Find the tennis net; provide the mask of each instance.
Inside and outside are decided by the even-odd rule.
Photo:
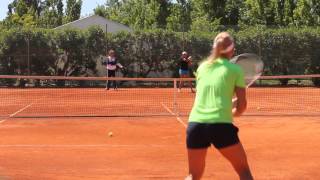
[[[178,91],[177,85],[181,79],[171,78],[116,78],[94,77],[67,77],[45,76],[0,76],[0,94],[1,98],[0,107],[0,118],[32,118],[77,117],[129,117],[152,116],[188,116],[196,94],[191,92],[187,82],[181,92]],[[263,116],[272,115],[320,115],[320,89],[313,85],[320,75],[315,75],[311,76],[281,76],[263,77],[259,80],[247,91],[248,103],[248,108],[245,115],[259,115]],[[112,82],[109,90],[105,89],[107,81],[116,81],[117,89],[114,89]],[[194,79],[184,79],[181,81],[194,81]]]

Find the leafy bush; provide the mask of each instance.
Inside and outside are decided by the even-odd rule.
[[[163,30],[139,31],[131,33],[124,32],[106,35],[99,27],[93,27],[85,31],[72,29],[64,30],[28,29],[0,29],[0,68],[2,74],[27,74],[28,70],[28,65],[27,61],[29,56],[31,74],[36,75],[86,76],[96,76],[96,66],[100,57],[105,55],[107,49],[115,49],[118,59],[127,69],[122,73],[128,77],[177,77],[177,68],[176,64],[182,51],[187,51],[193,57],[195,68],[197,63],[207,57],[211,52],[213,38],[218,32],[211,33],[198,31],[181,33]],[[273,29],[257,26],[259,27],[250,27],[236,31],[230,30],[236,41],[238,54],[246,52],[260,54],[265,64],[265,75],[316,74],[320,74],[320,28],[314,27]],[[314,84],[319,86],[319,79],[314,79]],[[288,84],[285,80],[282,84]]]

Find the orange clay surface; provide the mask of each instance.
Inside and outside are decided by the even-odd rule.
[[[53,117],[57,115],[80,113],[87,108],[88,112],[99,111],[110,106],[101,98],[111,94],[119,98],[110,100],[115,107],[122,107],[133,113],[143,112],[142,103],[138,101],[139,92],[130,90],[124,90],[106,92],[101,89],[69,89],[59,93],[55,90],[49,89],[0,89],[1,102],[0,103],[0,179],[49,179],[70,179],[115,180],[168,179],[176,180],[183,179],[187,173],[187,159],[185,145],[185,128],[183,124],[187,122],[187,116],[181,116],[183,122],[179,122],[175,116],[117,117]],[[255,179],[281,179],[285,180],[320,179],[320,128],[319,105],[319,89],[307,88],[289,89],[253,88],[248,91],[249,106],[247,114],[235,120],[235,124],[240,128],[239,136],[246,150],[251,168]],[[208,153],[206,169],[203,180],[230,180],[238,178],[231,166],[215,149],[211,148]],[[151,102],[163,104],[158,106],[150,104],[149,112],[158,109],[172,108],[169,99],[173,96],[168,91],[144,90]],[[175,97],[186,105],[177,105],[186,111],[191,107],[193,95],[185,90]],[[17,118],[18,115],[32,116],[29,113],[37,113],[37,109],[39,114],[45,114],[47,118]],[[133,99],[126,102],[123,94],[130,95]],[[87,94],[86,99],[81,99],[80,95]],[[68,102],[59,98],[69,98]],[[112,137],[108,136],[109,132],[113,133]],[[39,100],[39,93],[43,95]],[[104,115],[112,112],[106,111]],[[77,102],[80,98],[82,103]]]

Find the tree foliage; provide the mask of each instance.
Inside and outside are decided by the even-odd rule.
[[[82,0],[68,0],[66,10],[64,13],[64,7],[63,0],[13,0],[8,6],[8,14],[6,18],[2,23],[5,27],[9,28],[14,27],[32,27],[53,28],[59,26],[65,23],[79,19],[80,17],[82,2]]]
[[[28,29],[15,28],[8,30],[1,30],[0,39],[0,61],[2,72],[16,73],[20,70],[22,74],[26,74],[28,55],[31,63],[31,72],[36,75],[61,75],[65,76],[94,75],[96,71],[97,60],[100,56],[105,55],[106,49],[115,49],[120,62],[129,68],[125,75],[130,76],[148,77],[151,72],[162,72],[168,70],[174,71],[176,68],[174,62],[179,58],[179,54],[184,50],[188,51],[193,57],[194,61],[199,61],[209,55],[212,45],[212,39],[218,31],[209,33],[193,32],[184,32],[186,33],[159,30],[149,31],[139,31],[132,33],[126,33],[110,34],[106,37],[101,28],[93,27],[85,31],[73,30],[71,29],[58,31],[39,29],[32,30]],[[315,50],[320,48],[320,28],[295,28],[269,29],[262,26],[257,27],[238,31],[231,31],[237,42],[237,53],[249,52],[259,54],[262,56],[266,66],[265,73],[271,75],[301,74],[320,73],[320,66],[319,62],[320,54]],[[8,69],[13,63],[15,68],[13,71]]]
[[[106,4],[97,6],[94,10],[94,13],[111,20],[127,25],[136,30],[141,30],[158,29],[158,28],[181,32],[203,29],[205,31],[210,31],[218,29],[222,30],[221,27],[243,27],[259,25],[274,27],[287,27],[292,26],[296,27],[309,26],[316,26],[320,25],[320,0],[209,0],[118,0],[106,0]],[[1,23],[8,27],[14,27],[19,26],[51,28],[79,19],[81,12],[82,0],[13,0],[8,6],[8,17]]]
[[[65,22],[71,22],[76,20],[80,18],[82,2],[82,0],[67,0],[66,13]]]

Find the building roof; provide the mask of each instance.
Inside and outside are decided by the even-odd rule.
[[[83,29],[87,29],[91,26],[97,26],[101,27],[104,32],[106,32],[106,28],[108,33],[113,33],[121,31],[127,31],[131,32],[133,30],[127,26],[124,25],[107,19],[103,17],[96,15],[90,15],[92,16],[85,17],[75,21],[59,26],[53,29],[61,29],[72,28]]]

